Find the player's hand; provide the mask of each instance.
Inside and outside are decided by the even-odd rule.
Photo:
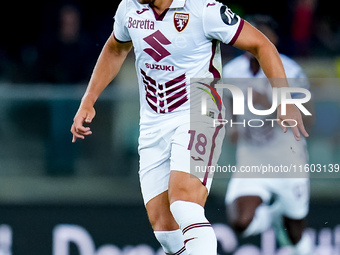
[[[95,111],[94,107],[90,107],[86,108],[84,107],[80,107],[74,118],[74,120],[73,124],[71,128],[71,132],[73,135],[72,142],[74,143],[78,139],[85,139],[85,136],[93,134],[89,127],[85,127],[83,123],[91,123],[93,119],[95,116]]]
[[[305,137],[309,137],[309,135],[306,130],[304,126],[301,114],[299,110],[296,106],[291,104],[287,104],[286,107],[286,115],[281,115],[281,104],[277,109],[277,116],[279,120],[278,123],[281,127],[285,134],[289,128],[285,126],[291,126],[292,131],[296,140],[299,141],[300,139],[300,131]],[[294,120],[298,123],[297,124],[293,121],[289,121],[290,120]],[[281,125],[283,121],[284,125]],[[289,120],[287,121],[284,120]]]

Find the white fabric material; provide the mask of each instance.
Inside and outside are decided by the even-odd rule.
[[[175,219],[179,225],[183,233],[185,241],[186,248],[189,255],[217,255],[217,240],[213,229],[204,214],[204,208],[201,206],[195,203],[184,201],[176,201],[170,205],[170,209]]]
[[[255,210],[255,214],[253,219],[247,228],[242,234],[245,238],[250,236],[259,234],[265,231],[271,227],[273,220],[273,214],[271,209],[269,205],[262,204]]]
[[[302,219],[306,217],[309,211],[310,183],[309,178],[236,178],[232,178],[229,182],[225,201],[228,206],[239,197],[246,196],[258,196],[262,199],[264,203],[269,203],[271,196],[273,193],[277,195],[277,200],[280,205],[280,212],[282,215],[292,219]]]
[[[293,250],[292,255],[312,255],[313,253],[313,249],[314,249],[312,241],[309,235],[305,234],[304,233],[300,241],[294,246],[293,245],[292,252]]]
[[[186,255],[188,254],[185,249],[184,244],[184,238],[181,230],[179,228],[178,230],[170,231],[154,231],[155,236],[158,241],[161,245],[163,249],[166,254]]]
[[[139,83],[140,97],[141,125],[148,124],[156,124],[172,118],[171,113],[187,114],[190,108],[189,100],[185,101],[184,97],[189,96],[189,86],[191,78],[219,78],[222,71],[221,59],[217,41],[228,43],[235,41],[244,21],[220,3],[213,0],[189,0],[183,1],[177,0],[173,2],[173,6],[182,8],[170,8],[162,18],[158,17],[150,6],[146,4],[142,5],[136,0],[122,0],[116,12],[113,32],[116,39],[123,42],[132,41],[136,58],[136,69]],[[166,92],[174,90],[180,91],[175,93],[177,97],[173,97]],[[223,17],[231,19],[230,25],[224,22]],[[175,104],[182,99],[186,102],[182,104]],[[226,14],[221,13],[222,8],[226,10]],[[179,90],[180,85],[183,89]]]

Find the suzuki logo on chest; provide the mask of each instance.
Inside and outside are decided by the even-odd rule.
[[[175,27],[178,32],[182,32],[186,27],[188,25],[189,19],[189,14],[187,13],[177,13],[177,11],[174,15],[174,23]]]
[[[148,54],[157,62],[170,55],[172,55],[162,46],[165,45],[170,45],[171,43],[158,29],[156,32],[143,39],[145,42],[149,44],[152,48],[147,48],[143,50]]]

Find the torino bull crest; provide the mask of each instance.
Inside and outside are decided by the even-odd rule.
[[[182,32],[187,26],[189,22],[189,14],[187,13],[180,13],[176,12],[174,15],[174,23],[175,27],[178,32]]]

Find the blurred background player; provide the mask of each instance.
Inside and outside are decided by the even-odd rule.
[[[226,202],[229,221],[236,232],[241,233],[243,237],[259,234],[273,226],[276,232],[276,236],[281,246],[289,245],[294,255],[310,255],[312,251],[312,246],[310,238],[303,234],[305,218],[309,209],[309,179],[307,175],[299,176],[301,178],[263,178],[261,174],[252,178],[245,178],[235,173],[229,183],[226,198]],[[288,165],[305,165],[308,161],[305,137],[297,142],[290,133],[291,129],[286,133],[282,133],[278,125],[273,128],[271,122],[264,121],[263,127],[253,127],[238,125],[230,129],[228,133],[232,142],[237,143],[236,161],[238,170],[242,166],[252,166],[269,165],[273,166]],[[223,78],[244,78],[237,84],[246,94],[248,86],[253,88],[253,104],[256,109],[269,109],[272,104],[271,100],[272,94],[269,84],[256,58],[246,52],[223,67]],[[301,68],[296,62],[284,55],[280,54],[288,79],[289,77],[290,86],[309,89],[309,84],[306,76]],[[250,23],[266,35],[274,44],[278,44],[277,24],[270,16],[260,15],[255,15],[249,18]],[[271,119],[267,116],[256,116],[247,111],[242,118],[246,120],[253,119]],[[311,126],[311,118],[304,121],[307,125]],[[301,94],[292,94],[292,98],[298,98]]]

